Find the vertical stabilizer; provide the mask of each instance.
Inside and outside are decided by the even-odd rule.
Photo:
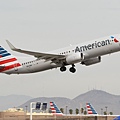
[[[94,109],[90,103],[86,103],[87,111],[88,114],[98,114],[95,109]]]
[[[17,58],[16,58],[7,51],[2,47],[0,45],[0,72],[6,72],[7,71],[18,67],[21,66],[19,62],[17,60]]]
[[[50,102],[50,106],[52,107],[50,107],[53,114],[54,115],[63,115],[63,113],[62,113],[54,102]]]

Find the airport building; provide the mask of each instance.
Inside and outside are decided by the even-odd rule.
[[[112,115],[97,115],[96,116],[90,115],[68,115],[58,116],[51,113],[37,113],[33,112],[32,115],[32,120],[112,120],[118,116]],[[5,111],[0,112],[0,120],[30,120],[30,114],[29,112],[25,112],[22,108],[17,109],[15,108],[11,108]]]

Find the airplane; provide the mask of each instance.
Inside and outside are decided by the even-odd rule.
[[[91,114],[94,115],[98,114],[95,109],[94,109],[90,103],[86,103],[87,111],[87,112],[90,116]]]
[[[41,52],[36,52],[20,49],[15,47],[7,40],[6,40],[10,48],[14,51],[22,53],[33,56],[36,58],[32,59],[31,58],[27,61],[20,62],[18,58],[10,54],[12,53],[7,52],[4,48],[0,46],[0,73],[13,74],[23,74],[39,72],[55,68],[60,67],[60,71],[62,72],[66,71],[66,66],[70,65],[73,67],[70,67],[69,71],[73,73],[75,73],[76,72],[75,65],[77,63],[88,66],[91,65],[96,64],[101,62],[101,56],[109,54],[120,51],[120,35],[118,34],[115,35],[102,38],[76,45],[71,46],[53,51],[45,53]]]
[[[50,102],[50,106],[52,106],[50,108],[52,112],[53,115],[62,116],[63,116],[63,113],[62,113],[54,102]]]

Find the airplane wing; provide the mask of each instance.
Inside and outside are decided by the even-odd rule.
[[[15,51],[26,54],[31,55],[38,58],[43,59],[47,60],[45,61],[52,60],[60,60],[65,59],[65,55],[61,55],[53,54],[46,53],[36,52],[30,51],[19,49],[15,47],[7,40],[6,41],[11,49],[14,51]]]

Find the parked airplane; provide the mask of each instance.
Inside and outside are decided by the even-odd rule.
[[[90,103],[86,103],[87,111],[88,114],[93,114],[91,115],[95,114],[98,114],[95,109],[94,109]]]
[[[17,58],[13,56],[2,47],[0,45],[0,71],[1,73],[12,74],[22,74],[38,72],[43,71],[54,68],[60,67],[60,71],[66,71],[66,67],[67,65],[71,65],[73,67],[70,67],[69,71],[73,73],[76,71],[75,66],[76,63],[80,63],[87,66],[101,62],[101,56],[119,51],[120,51],[120,44],[119,39],[120,41],[120,36],[118,35],[113,35],[115,36],[110,36],[103,38],[98,39],[88,42],[81,44],[76,45],[65,48],[50,52],[46,53],[36,52],[19,49],[15,47],[7,40],[7,42],[11,49],[18,52],[33,56],[35,57],[34,60],[32,60],[21,62]]]
[[[53,115],[57,115],[62,116],[63,114],[59,109],[55,103],[54,102],[50,102],[50,106],[52,106],[50,108],[52,112]]]

